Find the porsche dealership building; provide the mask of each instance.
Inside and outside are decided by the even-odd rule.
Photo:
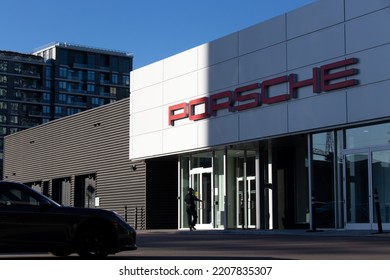
[[[198,203],[198,229],[244,229],[377,229],[379,207],[383,228],[390,228],[390,34],[387,29],[390,23],[390,2],[381,0],[320,0],[311,4],[141,68],[131,72],[130,98],[7,136],[5,142],[4,179],[24,182],[68,205],[106,208],[124,214],[129,221],[145,228],[187,228],[184,197],[189,187],[195,188],[196,195],[205,202]]]

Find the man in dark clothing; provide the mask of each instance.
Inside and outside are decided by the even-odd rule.
[[[186,209],[188,220],[189,227],[191,231],[194,230],[196,230],[195,226],[197,222],[197,217],[198,219],[196,208],[196,202],[194,201],[198,201],[203,202],[203,201],[199,199],[193,194],[194,191],[191,187],[190,189],[189,187],[188,192],[185,197]]]

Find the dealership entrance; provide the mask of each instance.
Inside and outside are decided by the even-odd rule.
[[[302,135],[276,139],[228,146],[223,149],[205,151],[180,156],[179,163],[179,186],[178,190],[179,204],[179,228],[188,229],[188,224],[184,200],[188,188],[193,188],[197,197],[204,202],[197,202],[198,223],[196,227],[200,229],[257,229],[308,228],[309,221],[307,217],[309,206],[308,197],[307,168],[305,164],[307,156],[307,137]]]
[[[378,230],[378,215],[375,203],[379,203],[379,208],[381,216],[381,221],[385,229],[390,229],[390,147],[378,147],[374,148],[367,148],[346,150],[344,160],[345,183],[344,190],[346,202],[345,207],[346,229],[361,229]],[[374,200],[377,195],[377,201]]]

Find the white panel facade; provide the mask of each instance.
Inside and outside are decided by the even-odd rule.
[[[281,105],[265,106],[260,108],[259,110],[249,110],[245,112],[240,115],[239,131],[240,135],[240,140],[252,139],[285,134],[288,132],[287,115],[287,104],[283,104]]]
[[[390,42],[390,33],[388,28],[389,24],[390,12],[390,7],[370,14],[364,15],[360,17],[350,21],[346,23],[346,30],[347,52],[352,53],[363,50],[386,44]]]
[[[390,92],[389,90],[390,86],[390,80],[388,80],[383,82],[377,83],[367,86],[363,86],[355,88],[348,90],[348,121],[352,123],[355,122],[362,121],[370,119],[377,119],[389,116]]]
[[[346,14],[346,20],[348,20],[379,10],[388,7],[390,7],[390,2],[387,0],[377,0],[363,1],[349,0],[345,0]]]
[[[269,20],[261,24],[258,24],[243,30],[239,32],[239,55],[243,55],[257,51],[285,41],[286,39],[286,16],[282,15]],[[269,32],[269,30],[273,30],[275,32]]]
[[[344,20],[344,1],[336,0],[327,0],[323,1],[317,1],[313,3],[303,7],[287,13],[287,39],[291,39],[300,36],[324,29],[334,25],[342,23]]]
[[[312,98],[307,98],[289,103],[288,114],[288,121],[289,131],[301,131],[309,129],[325,128],[329,126],[347,123],[346,122],[346,104],[345,91],[340,92],[324,93]]]
[[[286,71],[286,43],[281,43],[271,47],[254,52],[240,57],[239,72],[239,79],[240,83],[245,83],[256,80],[260,78],[269,77]]]
[[[198,71],[198,89],[199,94],[206,94],[215,91],[232,87],[238,83],[238,70],[237,68],[238,62],[237,58],[220,63],[216,64],[207,68],[202,69]]]
[[[198,68],[200,69],[232,59],[238,56],[238,33],[234,33],[217,40],[205,44],[198,47]]]
[[[197,47],[173,56],[164,60],[163,62],[164,66],[164,80],[168,80],[176,77],[184,75],[197,70]],[[177,67],[178,64],[181,67]]]
[[[389,95],[387,90],[390,82],[390,33],[387,29],[390,23],[390,3],[386,0],[320,0],[304,7],[189,50],[132,72],[131,113],[132,124],[130,157],[134,159],[176,154],[239,142],[299,133],[351,124],[360,121],[376,120],[388,116]],[[355,68],[358,72],[342,79],[332,80],[330,84],[353,79],[358,81],[357,85],[329,90],[322,88],[329,83],[318,78],[321,93],[314,93],[314,83],[313,69],[326,65],[356,57],[357,63],[322,72],[322,79],[327,75]],[[229,111],[225,108],[209,115],[202,108],[210,108],[210,96],[221,94],[214,105],[226,103],[229,95],[232,107],[246,104],[235,100],[234,92],[237,88],[257,84],[258,88],[243,92],[240,96],[252,94],[247,103],[254,103],[254,92],[263,102],[248,108]],[[290,92],[288,76],[293,73],[298,81],[309,80],[309,84],[298,89],[297,96],[284,99]],[[169,122],[169,115],[183,114],[182,119]],[[136,124],[141,119],[152,119],[155,123]],[[190,116],[200,117],[200,120],[189,120]],[[179,105],[173,112],[169,108],[174,105]],[[268,90],[268,94],[261,91]]]
[[[197,72],[191,72],[191,73],[172,79],[168,80],[163,83],[163,100],[164,104],[170,104],[170,103],[174,104],[181,100],[185,101],[198,95],[198,76]]]
[[[328,60],[330,58],[341,57],[345,54],[344,33],[344,29],[343,25],[332,26],[332,27],[288,41],[287,55],[288,57],[288,69],[291,70]]]

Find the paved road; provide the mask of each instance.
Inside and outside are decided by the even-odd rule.
[[[377,234],[373,232],[349,231],[331,231],[317,232],[295,231],[200,231],[193,232],[169,230],[138,231],[138,242],[139,249],[135,251],[122,252],[110,257],[110,259],[188,259],[257,259],[280,260],[286,259],[317,260],[390,260],[390,233]],[[0,254],[0,259],[50,259],[55,258],[49,254]],[[71,255],[69,259],[76,259],[77,255]]]
[[[134,258],[148,258],[152,257],[166,259],[172,258],[205,259],[299,259],[307,260],[340,259],[360,260],[375,259],[390,260],[390,233],[378,234],[370,232],[340,232],[336,231],[324,232],[288,231],[276,231],[272,232],[264,231],[218,231],[210,232],[204,231],[200,232],[176,231],[147,231],[139,233],[138,243],[140,248],[135,252],[127,252],[118,254],[117,256],[128,256]]]

